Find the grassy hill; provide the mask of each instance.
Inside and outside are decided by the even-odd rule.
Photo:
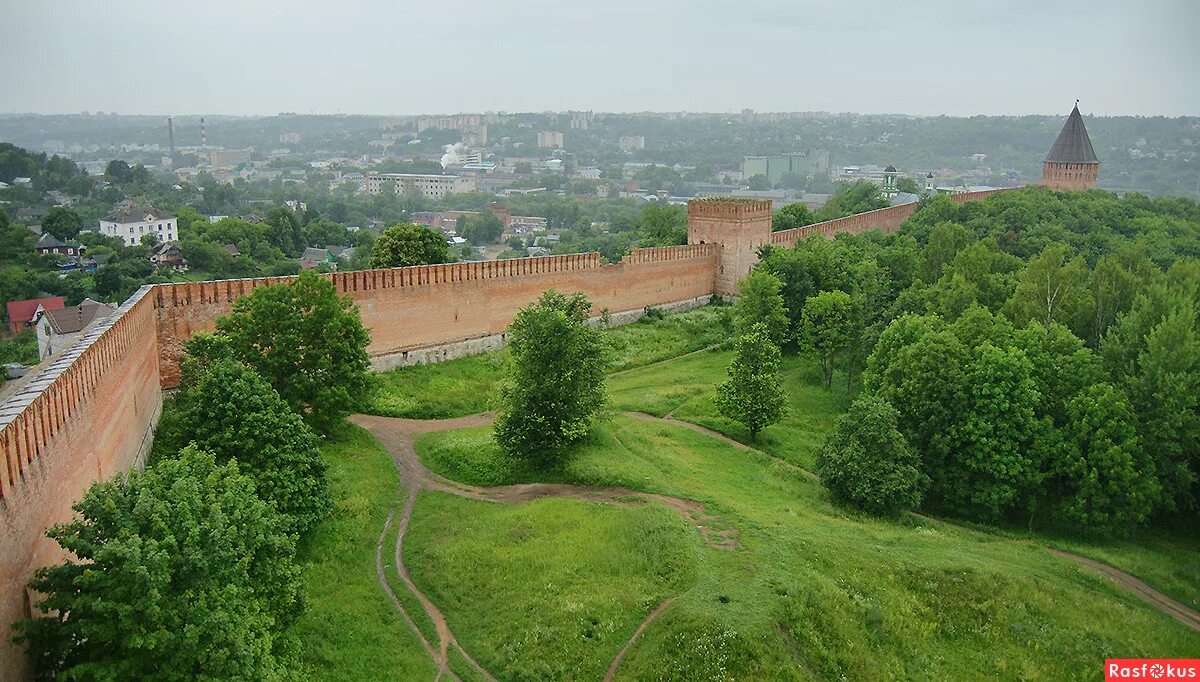
[[[617,679],[866,679],[899,678],[1097,679],[1105,657],[1187,655],[1200,649],[1200,636],[1103,578],[1045,550],[1048,544],[1107,561],[1195,608],[1200,604],[1200,539],[1180,532],[1118,543],[1090,543],[1002,529],[970,527],[914,516],[882,521],[831,504],[823,487],[803,471],[845,404],[845,387],[823,390],[815,365],[804,356],[785,358],[785,381],[791,395],[789,416],[747,449],[675,422],[627,414],[637,411],[699,424],[744,442],[747,434],[717,415],[711,401],[730,354],[717,350],[666,361],[720,340],[696,335],[695,327],[714,327],[721,311],[707,309],[607,332],[621,337],[625,356],[641,358],[609,379],[613,413],[558,471],[534,473],[504,458],[485,427],[424,434],[415,444],[424,465],[449,478],[483,486],[549,480],[659,493],[702,503],[711,521],[735,530],[738,547],[733,552],[707,545],[693,527],[661,504],[633,500],[619,506],[573,499],[547,499],[507,506],[427,490],[416,501],[403,557],[417,586],[439,607],[464,648],[498,679],[599,679],[645,617],[671,600],[631,647],[617,671]],[[318,533],[310,552],[321,570],[309,570],[312,608],[300,629],[314,677],[355,680],[368,662],[373,680],[433,676],[428,657],[375,581],[374,548],[388,510],[398,506],[395,469],[386,453],[361,430],[349,429],[325,450],[342,499],[337,517]],[[503,360],[502,353],[383,374],[374,406],[385,415],[457,417],[487,409]],[[415,615],[421,613],[387,561],[388,582]],[[470,680],[466,664],[450,656],[454,671]],[[418,619],[418,626],[432,639],[431,625]]]

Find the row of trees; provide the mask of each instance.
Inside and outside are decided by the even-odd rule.
[[[333,286],[309,271],[290,284],[261,288],[235,302],[232,314],[219,320],[217,334],[198,335],[187,343],[178,395],[163,409],[151,464],[144,472],[95,484],[76,507],[76,518],[49,533],[73,558],[39,571],[30,587],[46,596],[37,606],[48,615],[18,623],[20,637],[27,642],[40,679],[282,679],[298,674],[298,645],[289,630],[305,608],[297,546],[331,509],[331,494],[318,448],[320,435],[337,425],[365,384],[367,335],[349,298],[339,298]]]

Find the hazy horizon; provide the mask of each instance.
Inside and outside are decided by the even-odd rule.
[[[423,5],[374,7],[359,3],[160,4],[137,0],[112,8],[71,0],[60,3],[9,4],[0,13],[0,59],[11,67],[0,72],[1,114],[76,114],[83,111],[141,115],[271,116],[284,111],[297,114],[402,115],[492,111],[525,112],[588,110],[617,113],[661,112],[816,111],[917,115],[1064,115],[1078,97],[1086,115],[1200,116],[1200,44],[1186,34],[1200,23],[1200,3],[1166,0],[1138,5],[1110,1],[1048,3],[1023,0],[977,4],[938,2],[915,9],[876,0],[854,6],[751,0],[738,4],[608,2],[604,7],[565,5],[550,2],[494,3],[465,0],[448,9]]]

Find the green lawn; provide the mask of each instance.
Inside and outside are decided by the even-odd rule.
[[[766,455],[741,450],[677,426],[618,416],[575,452],[561,472],[565,479],[593,485],[618,485],[698,500],[738,530],[742,550],[693,550],[689,586],[646,632],[620,668],[623,679],[962,678],[1096,679],[1103,659],[1123,655],[1170,656],[1198,650],[1200,636],[1070,561],[1051,556],[1039,543],[916,520],[886,521],[849,513],[828,503],[822,488]],[[611,513],[574,514],[574,502],[542,502],[570,521],[530,546],[514,547],[512,532],[541,511],[424,495],[416,508],[410,557],[443,556],[442,561],[414,560],[412,570],[419,585],[433,595],[472,654],[499,666],[500,679],[536,679],[542,669],[522,667],[519,651],[537,651],[555,662],[551,677],[594,679],[600,655],[583,636],[576,636],[577,657],[560,654],[579,631],[574,613],[563,608],[561,576],[594,592],[612,569],[605,558],[594,570],[579,562],[575,546],[601,551],[578,533],[589,515],[609,520]],[[418,445],[422,453],[440,438],[444,462],[454,441],[463,460],[481,453],[477,428],[469,438],[425,437]],[[668,539],[663,534],[648,540],[630,535],[620,549],[635,563]],[[543,649],[521,649],[528,622],[538,623],[535,638],[548,637]],[[497,635],[497,618],[521,624],[509,629],[509,640]],[[678,531],[696,544],[695,529]],[[466,508],[487,512],[481,520]],[[537,576],[557,576],[544,584]]]
[[[658,505],[619,506],[551,498],[518,505],[504,505],[461,498],[438,492],[423,492],[406,541],[406,562],[418,585],[442,609],[464,648],[501,680],[599,679],[640,621],[663,599],[684,592],[694,579],[695,555],[701,551],[699,537],[678,515]]]
[[[436,364],[401,368],[373,375],[374,389],[364,402],[362,410],[368,414],[423,419],[449,418],[492,410],[508,353],[506,349]],[[647,319],[603,331],[611,352],[611,371],[616,372],[644,366],[724,342],[729,336],[721,321],[728,314],[728,308],[707,306],[695,310],[668,316],[659,320]]]
[[[658,416],[670,414],[674,418],[702,425],[763,450],[785,460],[811,469],[817,451],[848,403],[844,384],[835,381],[833,389],[827,390],[821,385],[820,370],[815,360],[807,355],[785,355],[781,367],[788,398],[788,412],[782,420],[759,433],[756,441],[751,441],[747,430],[740,424],[719,415],[713,401],[717,386],[726,379],[726,369],[733,357],[732,351],[713,351],[683,358],[612,377],[608,383],[613,409],[645,412]]]
[[[341,432],[330,438],[323,449],[323,457],[327,463],[336,501],[332,517],[320,526],[303,550],[308,611],[294,629],[301,642],[303,662],[310,679],[336,681],[433,679],[437,669],[376,581],[375,545],[389,510],[397,505],[398,474],[389,456],[366,431],[348,424]],[[390,553],[385,553],[385,561],[390,562]]]

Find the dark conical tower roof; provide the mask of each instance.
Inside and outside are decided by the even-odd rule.
[[[1076,104],[1057,138],[1046,159],[1047,162],[1058,163],[1091,164],[1098,161],[1077,105]]]

